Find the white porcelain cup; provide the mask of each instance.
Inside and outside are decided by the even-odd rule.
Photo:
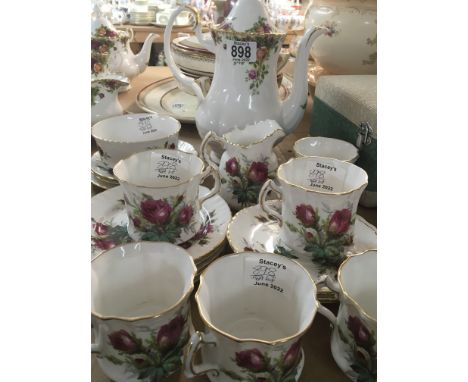
[[[304,157],[315,156],[332,158],[352,163],[355,163],[359,156],[358,149],[352,144],[343,140],[325,137],[306,137],[295,141],[293,148],[296,157]]]
[[[92,135],[96,141],[103,162],[111,168],[120,160],[126,158],[135,153],[152,149],[172,149],[177,148],[178,137],[181,126],[180,122],[171,117],[147,113],[130,114],[109,118],[96,123],[92,128]]]
[[[134,154],[128,158],[119,161],[114,167],[114,175],[118,180],[123,190],[126,209],[129,218],[128,227],[128,233],[133,240],[158,241],[165,241],[178,244],[191,239],[199,230],[203,220],[200,211],[201,204],[219,192],[220,182],[218,172],[209,165],[205,168],[202,160],[196,155],[176,150],[151,150]],[[199,198],[199,184],[210,175],[215,179],[215,184],[208,194]]]
[[[367,173],[361,168],[353,164],[330,158],[316,157],[292,158],[286,163],[279,166],[277,173],[278,185],[273,180],[268,180],[263,186],[259,196],[259,202],[262,209],[271,216],[279,221],[281,226],[280,237],[282,241],[289,249],[294,251],[299,259],[306,262],[312,261],[313,265],[322,270],[338,267],[353,242],[354,225],[359,199],[368,182]],[[280,213],[264,202],[270,189],[281,195],[282,209]]]
[[[370,250],[360,254],[351,256],[342,263],[338,271],[337,281],[327,276],[326,281],[327,286],[339,294],[340,306],[336,319],[332,320],[334,327],[331,339],[331,350],[336,363],[349,378],[354,381],[377,381],[377,251]]]
[[[334,315],[317,301],[315,284],[307,271],[297,262],[275,254],[264,253],[245,252],[221,257],[210,264],[200,277],[200,285],[195,297],[201,318],[205,325],[205,332],[195,332],[191,337],[184,361],[185,376],[192,377],[206,374],[211,381],[298,381],[304,363],[300,340],[311,325],[317,311],[332,319]],[[202,363],[195,365],[195,354],[201,349]]]
[[[104,252],[94,258],[91,263],[91,289],[92,293],[91,308],[91,316],[95,342],[91,345],[91,351],[97,354],[98,363],[105,374],[114,382],[149,382],[161,379],[171,374],[179,368],[184,348],[189,338],[190,318],[190,295],[194,287],[196,268],[192,258],[183,248],[167,243],[140,242],[123,245]]]

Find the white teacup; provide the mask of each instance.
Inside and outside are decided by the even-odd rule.
[[[95,124],[92,128],[92,134],[98,146],[103,162],[111,168],[120,160],[126,158],[135,153],[152,149],[172,149],[177,148],[178,136],[181,126],[180,122],[171,117],[147,113],[129,114],[106,119]]]
[[[265,253],[244,252],[232,255],[224,256],[210,264],[200,277],[200,286],[195,296],[201,317],[205,325],[205,331],[193,333],[184,361],[185,374],[190,377],[208,374],[210,381],[298,381],[303,363],[303,354],[300,342],[303,335],[311,325],[317,310],[332,320],[334,315],[320,304],[316,297],[316,286],[307,271],[297,262],[275,254]],[[202,363],[195,366],[195,353],[201,348]]]
[[[300,260],[307,262],[312,261],[319,269],[337,268],[344,258],[346,252],[353,243],[354,223],[359,200],[368,182],[367,172],[353,164],[330,158],[314,157],[292,158],[286,163],[278,167],[277,176],[280,186],[271,180],[266,181],[260,192],[259,201],[262,209],[270,215],[278,220],[281,226],[280,238],[285,245],[296,253]],[[265,203],[267,194],[271,189],[282,197],[282,210],[281,215]]]
[[[92,321],[95,343],[91,345],[91,351],[97,354],[98,362],[104,373],[112,380],[118,382],[147,382],[158,380],[171,374],[179,368],[183,351],[189,338],[190,318],[190,295],[194,287],[194,279],[196,268],[192,258],[183,248],[167,243],[140,242],[127,244],[114,248],[95,257],[91,262],[92,302]]]
[[[340,307],[336,319],[332,320],[334,327],[331,339],[331,348],[332,354],[337,364],[348,377],[354,381],[377,381],[377,251],[371,250],[360,254],[351,256],[342,263],[338,271],[338,282],[334,282],[328,275],[326,280],[328,287],[339,294],[340,300]]]
[[[128,233],[133,240],[158,241],[165,241],[177,244],[189,240],[199,231],[202,221],[200,213],[200,207],[203,202],[218,193],[220,184],[218,172],[210,166],[204,168],[204,163],[198,156],[177,150],[152,150],[134,154],[128,158],[120,161],[114,166],[114,175],[118,180],[123,189],[126,208],[129,219],[128,226]],[[211,191],[203,197],[199,197],[199,184],[210,175],[214,177],[215,183]]]
[[[296,157],[307,157],[314,156],[332,158],[352,163],[355,163],[359,156],[359,150],[352,144],[342,140],[324,137],[306,137],[295,141],[293,148]]]

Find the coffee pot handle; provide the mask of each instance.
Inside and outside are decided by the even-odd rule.
[[[282,226],[283,220],[281,214],[276,211],[272,208],[266,203],[266,198],[269,192],[272,191],[276,193],[281,196],[282,194],[280,187],[275,184],[274,180],[268,179],[264,184],[261,189],[259,195],[259,202],[261,209],[278,221],[280,226]]]
[[[192,378],[206,374],[211,372],[215,376],[219,376],[219,370],[213,365],[203,363],[195,366],[195,356],[198,351],[202,346],[207,345],[217,346],[215,342],[206,341],[205,334],[199,331],[197,331],[192,334],[188,347],[184,356],[184,373],[188,378]],[[203,366],[205,366],[204,369],[199,369]]]
[[[173,25],[178,15],[184,10],[188,10],[194,14],[195,18],[195,23],[192,29],[195,31],[201,28],[201,18],[198,10],[190,5],[184,5],[175,10],[171,15],[165,29],[164,36],[164,54],[166,58],[166,62],[177,81],[180,89],[195,94],[199,101],[204,100],[203,92],[199,85],[195,82],[194,78],[189,77],[183,74],[180,69],[176,65],[171,52],[171,41]]]

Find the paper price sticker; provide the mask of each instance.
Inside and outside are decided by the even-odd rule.
[[[333,192],[341,192],[341,191],[346,174],[345,170],[339,167],[332,166],[321,162],[316,162],[313,168],[309,169],[307,178],[308,186],[324,191]]]
[[[157,178],[164,179],[174,180],[179,181],[180,179],[179,172],[179,168],[181,161],[179,158],[164,154],[162,155],[154,153],[151,153],[152,168],[155,173]]]
[[[236,41],[230,41],[228,45],[229,53],[232,59],[232,63],[237,64],[252,63],[256,62],[256,58],[257,44],[256,42]]]
[[[268,288],[282,294],[287,294],[291,289],[291,284],[294,280],[288,275],[288,269],[286,265],[280,262],[272,261],[262,258],[257,259],[246,259],[246,271],[244,274],[244,282],[249,285]]]
[[[151,116],[148,117],[144,117],[138,118],[138,127],[141,134],[144,135],[156,132],[158,131],[157,128],[153,127],[152,122],[151,124],[152,118]]]

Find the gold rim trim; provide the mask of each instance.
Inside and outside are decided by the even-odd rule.
[[[355,146],[348,142],[333,138],[327,138],[327,140],[339,141],[342,142],[347,143],[352,146],[353,146],[356,152],[356,155],[350,159],[343,160],[335,158],[330,157],[328,158],[340,160],[345,162],[352,163],[353,165],[352,161],[356,161],[358,159],[359,155],[359,151]],[[305,137],[296,141],[293,146],[293,151],[296,157],[299,158],[306,157],[311,157],[311,156],[300,153],[297,149],[296,145],[302,141],[310,140],[310,138],[315,138],[313,137]],[[324,157],[327,158],[329,157]]]
[[[123,182],[133,186],[140,187],[148,189],[173,189],[185,184],[192,182],[197,176],[202,175],[206,167],[204,162],[196,155],[191,153],[187,153],[177,149],[155,149],[151,150],[147,150],[132,154],[126,158],[122,159],[115,165],[113,169],[115,178],[121,183]],[[152,186],[140,185],[120,178],[116,173],[116,167],[122,164],[121,162],[125,161],[134,156],[149,152],[153,152],[158,153],[163,151],[168,153],[169,156],[172,153],[177,152],[182,154],[191,156],[197,159],[202,165],[200,172],[187,180],[183,182],[178,183],[177,185],[167,186]]]
[[[192,274],[189,287],[183,295],[170,307],[161,312],[156,313],[158,314],[151,315],[131,317],[107,316],[102,315],[91,310],[91,315],[101,320],[118,320],[122,321],[131,322],[149,319],[157,318],[177,308],[186,300],[190,297],[190,295],[194,289],[194,281],[197,272],[197,268],[192,257],[188,254],[187,254],[192,266]],[[135,244],[150,243],[154,243],[156,242],[138,241],[129,243],[123,244],[108,250],[106,250],[95,256],[91,261],[92,263],[105,254],[117,248],[123,248],[129,246],[134,246]],[[164,243],[172,246],[176,246],[176,245],[169,243]],[[180,250],[186,252],[184,249],[179,247]]]
[[[292,187],[300,189],[307,192],[311,192],[324,195],[345,195],[350,194],[356,191],[366,187],[368,183],[368,176],[366,171],[352,163],[346,162],[336,159],[324,157],[312,156],[308,157],[292,158],[287,161],[287,162],[282,164],[278,167],[277,174],[277,178],[286,184]],[[308,188],[291,182],[287,180],[282,176],[281,171],[284,171],[284,166],[289,164],[293,161],[304,161],[312,159],[316,159],[315,158],[328,161],[337,161],[341,163],[344,163],[349,166],[353,166],[357,167],[362,170],[365,174],[365,182],[360,185],[360,186],[350,190],[342,192],[326,192]]]
[[[337,278],[341,291],[345,297],[351,301],[356,307],[359,312],[363,314],[366,318],[376,324],[377,324],[377,320],[365,311],[357,301],[355,301],[345,289],[343,286],[341,279],[341,274],[343,269],[346,264],[354,258],[360,256],[364,256],[372,252],[377,252],[377,249],[370,249],[363,252],[354,254],[347,257],[341,264],[338,269],[337,274]]]
[[[260,36],[264,37],[265,36],[279,36],[285,38],[287,35],[287,33],[277,32],[264,33],[250,32],[244,32],[232,30],[225,30],[220,28],[219,25],[215,25],[210,27],[210,31],[215,33],[224,34],[230,34],[235,36],[233,37],[249,37],[256,38]]]
[[[282,135],[284,137],[285,135],[284,130],[280,128],[278,128],[273,131],[264,137],[257,141],[252,142],[246,145],[244,144],[235,143],[226,138],[226,135],[234,133],[231,131],[227,133],[222,135],[220,138],[224,139],[228,144],[245,149],[250,147],[256,144],[262,143],[263,142],[272,136],[279,131]],[[252,127],[251,128],[256,125],[248,125],[244,128]],[[268,120],[263,120],[265,121],[260,121],[256,123],[256,124],[267,121]],[[241,132],[243,131],[241,130],[236,130]]]
[[[252,342],[275,346],[275,345],[284,343],[299,337],[303,335],[312,325],[316,314],[318,310],[319,304],[317,297],[317,289],[314,281],[307,270],[298,262],[292,259],[285,259],[294,263],[305,273],[305,274],[310,280],[314,290],[315,302],[315,311],[310,320],[310,321],[303,330],[299,331],[293,335],[272,341],[249,338],[242,339],[232,335],[218,328],[209,321],[205,316],[201,308],[200,297],[200,291],[203,287],[205,275],[216,262],[222,261],[228,257],[241,256],[246,253],[249,254],[254,254],[260,256],[271,256],[279,258],[284,261],[284,257],[279,255],[265,252],[249,252],[243,251],[243,252],[232,254],[228,254],[214,260],[199,276],[199,286],[195,295],[195,299],[197,303],[199,313],[202,320],[205,324],[208,327],[219,334],[232,340],[239,343]]]
[[[151,142],[151,140],[147,141],[120,141],[99,137],[94,133],[97,125],[99,129],[99,127],[107,122],[112,124],[112,121],[120,119],[128,119],[129,116],[136,119],[143,116],[154,118],[169,118],[176,122],[176,132],[173,133],[167,136],[164,136],[160,138],[157,138],[157,140],[162,140],[171,138],[178,135],[181,129],[181,124],[178,120],[173,117],[166,115],[158,115],[154,113],[139,113],[135,114],[125,114],[120,116],[116,116],[102,120],[93,125],[91,129],[91,133],[94,139],[109,143],[128,144]]]

